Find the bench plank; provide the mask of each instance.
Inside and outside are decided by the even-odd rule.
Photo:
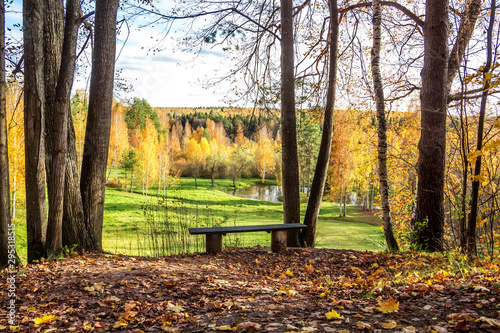
[[[274,231],[282,231],[286,230],[303,229],[308,227],[301,223],[291,223],[289,224],[273,224],[263,225],[241,226],[215,227],[201,228],[190,228],[189,230],[190,234],[222,234],[231,233],[250,232],[265,231],[269,232]]]

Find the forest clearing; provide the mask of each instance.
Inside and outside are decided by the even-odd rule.
[[[497,0],[360,1],[356,0],[172,0],[168,1],[132,0],[0,0],[0,331],[21,332],[256,332],[403,332],[407,333],[500,332],[500,25]],[[239,196],[244,189],[261,192],[274,187],[273,200]]]

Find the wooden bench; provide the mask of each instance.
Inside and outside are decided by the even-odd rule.
[[[274,252],[281,252],[285,250],[287,241],[287,230],[297,230],[307,228],[306,225],[299,223],[291,223],[289,224],[277,224],[263,225],[241,226],[216,227],[198,228],[190,228],[189,232],[194,235],[201,234],[206,234],[206,253],[217,253],[222,251],[222,235],[229,233],[254,232],[262,231],[271,232],[271,250]]]

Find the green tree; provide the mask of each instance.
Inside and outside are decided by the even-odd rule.
[[[297,122],[298,134],[298,154],[300,170],[301,182],[303,188],[307,188],[307,193],[309,194],[311,183],[311,177],[314,172],[315,164],[319,150],[319,146],[321,141],[321,130],[319,125],[310,115],[305,112],[301,112]]]

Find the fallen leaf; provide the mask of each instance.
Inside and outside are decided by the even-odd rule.
[[[470,321],[472,318],[470,314],[466,313],[453,313],[447,316],[448,319],[457,320]]]
[[[394,299],[390,298],[387,302],[381,301],[383,300],[378,300],[379,307],[376,307],[377,310],[383,313],[391,313],[395,312],[399,310],[399,302],[396,302]]]
[[[34,318],[33,321],[35,323],[35,327],[37,327],[43,324],[52,322],[52,321],[56,320],[57,317],[54,315],[44,315],[46,316]]]
[[[416,328],[412,326],[408,326],[408,327],[403,328],[402,333],[415,333],[417,332]]]
[[[258,331],[261,329],[261,325],[257,323],[251,322],[245,322],[238,324],[237,328],[240,329],[244,330],[248,332],[254,331]]]
[[[372,328],[371,324],[361,321],[359,321],[356,323],[356,327],[359,329],[372,329]]]
[[[118,302],[122,301],[117,297],[115,296],[111,296],[103,300],[105,302]]]
[[[285,275],[289,277],[293,277],[294,276],[293,272],[288,269],[287,269],[285,273]]]
[[[166,311],[175,312],[180,312],[184,311],[184,308],[182,306],[178,306],[173,304],[169,302],[168,303],[166,309]]]
[[[124,319],[121,317],[120,316],[113,326],[113,328],[119,328],[125,326],[129,325],[128,324],[128,322]]]
[[[433,330],[437,333],[448,333],[448,332],[447,328],[440,326],[433,326]]]
[[[397,327],[397,323],[395,321],[391,320],[390,321],[383,323],[385,322],[383,322],[379,324],[383,327],[381,328],[388,329],[393,329]]]
[[[282,286],[282,287],[279,288],[275,294],[275,296],[284,296],[282,295],[290,296],[294,296],[298,294],[299,293],[295,290],[287,288]]]
[[[492,318],[480,317],[478,320],[486,324],[487,325],[498,328],[500,328],[500,321]]]
[[[342,316],[334,310],[331,310],[331,311],[325,314],[325,315],[328,320],[337,319],[344,319],[344,317]]]
[[[236,331],[237,329],[237,325],[236,327],[232,327],[228,325],[225,325],[221,326],[215,327],[215,330],[224,331]]]

